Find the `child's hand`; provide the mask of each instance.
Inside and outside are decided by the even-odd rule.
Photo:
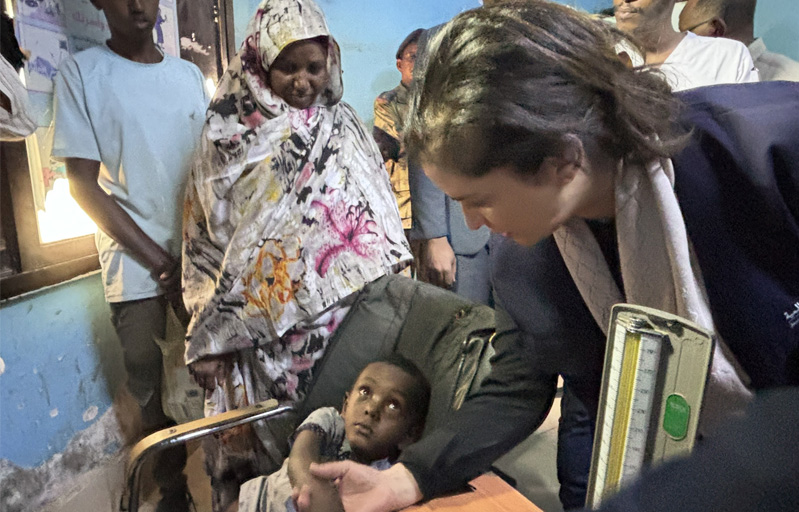
[[[292,496],[299,512],[345,512],[337,489],[332,482],[314,477],[310,477],[304,484],[299,487],[295,487],[292,491]]]

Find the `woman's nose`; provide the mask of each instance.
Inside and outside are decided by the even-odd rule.
[[[309,88],[309,81],[307,77],[304,73],[299,73],[294,76],[293,85],[295,89],[303,90]]]

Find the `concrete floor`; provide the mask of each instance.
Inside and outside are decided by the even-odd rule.
[[[562,510],[557,496],[558,486],[555,469],[557,426],[560,408],[558,399],[554,405],[552,411],[540,429],[517,447],[497,461],[496,467],[516,480],[518,490],[545,512],[558,512]],[[63,496],[45,508],[42,512],[115,512],[119,510],[120,497],[125,484],[125,469],[126,457],[120,456],[103,466],[84,474],[76,484],[74,492]],[[190,445],[190,454],[186,470],[192,495],[198,512],[211,512],[210,497],[210,483],[203,469],[202,450]],[[140,512],[153,512],[159,496],[152,483],[144,482]]]

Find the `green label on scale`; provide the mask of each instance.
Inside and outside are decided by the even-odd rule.
[[[669,436],[676,440],[681,440],[685,438],[687,434],[690,415],[690,407],[685,398],[677,394],[673,394],[668,397],[666,401],[663,422],[663,428]]]

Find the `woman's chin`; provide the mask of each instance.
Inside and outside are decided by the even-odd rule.
[[[301,110],[307,109],[313,105],[314,98],[310,97],[303,97],[299,98],[291,98],[285,101],[291,106],[296,109]]]

